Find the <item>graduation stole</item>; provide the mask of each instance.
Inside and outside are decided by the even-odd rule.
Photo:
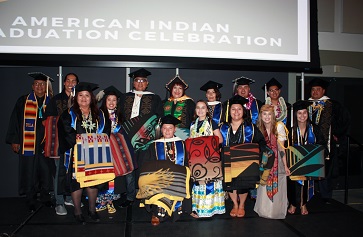
[[[191,99],[191,98],[185,95],[177,99],[176,107],[173,115],[174,117],[180,120],[182,120],[182,118],[181,118],[183,110],[186,104],[185,102],[187,99]],[[174,103],[174,99],[175,98],[171,97],[165,102],[164,107],[164,116],[171,114],[171,111]],[[179,124],[178,124],[177,127],[181,125]]]
[[[184,166],[184,159],[185,155],[184,148],[184,144],[182,140],[176,140],[178,141],[173,141],[174,145],[174,151],[173,151],[175,155],[175,164],[179,165]],[[167,142],[161,141],[165,139],[160,139],[159,141],[155,141],[155,145],[156,155],[157,160],[169,160],[167,157],[166,152],[168,152],[166,148],[166,143]]]
[[[270,171],[267,181],[266,187],[266,191],[268,198],[272,201],[273,201],[273,197],[278,191],[278,150],[277,139],[275,135],[271,131],[270,136],[269,138],[266,130],[267,129],[265,129],[263,134],[268,147],[273,150],[275,156],[273,166]]]
[[[196,121],[193,121],[190,128],[190,137],[193,138],[199,137],[202,136],[212,136],[213,134],[213,130],[211,124],[207,118],[203,121],[201,128],[200,126],[198,133],[197,130],[198,126],[199,118],[197,118]]]
[[[222,112],[222,105],[223,104],[219,103],[215,105],[214,108],[212,116],[213,121],[215,121],[217,125],[220,125],[221,118]],[[210,107],[213,105],[208,105],[208,107]]]
[[[246,125],[243,123],[238,129],[242,131],[236,131],[239,132],[241,137],[239,139],[238,144],[243,143],[251,143],[253,139],[254,132],[254,128],[252,124],[250,125]],[[230,135],[229,135],[231,131],[231,126],[228,124],[223,124],[220,129],[223,139],[223,146],[230,146],[230,140],[229,142]]]
[[[27,156],[32,156],[35,154],[36,140],[36,123],[38,116],[38,112],[39,112],[40,117],[45,110],[46,106],[50,99],[47,95],[43,102],[43,104],[41,108],[38,107],[38,103],[34,91],[27,96],[25,103],[24,111],[23,132],[23,140],[22,155]]]

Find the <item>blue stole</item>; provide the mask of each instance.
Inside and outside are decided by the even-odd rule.
[[[248,125],[247,126],[244,122],[241,126],[242,126],[242,134],[240,134],[241,138],[241,142],[240,140],[239,143],[251,143],[253,139],[254,131],[254,127],[252,124]],[[229,141],[230,135],[229,135],[231,131],[230,132],[231,126],[228,124],[223,124],[220,129],[223,139],[223,146],[230,146]]]
[[[257,101],[255,98],[251,104],[250,110],[251,116],[251,120],[253,124],[256,124],[257,120],[258,120],[259,110],[258,106]]]
[[[179,141],[174,141],[175,148],[176,152],[175,156],[176,160],[175,159],[175,164],[179,165],[184,166],[184,157],[185,159],[184,150],[184,145],[182,141],[181,140]],[[157,160],[168,160],[166,157],[165,143],[160,141],[155,141],[156,156]]]
[[[118,123],[112,132],[113,134],[114,132],[114,134],[119,132],[121,128],[121,125],[119,124]]]
[[[221,120],[222,108],[222,104],[220,103],[215,105],[212,117],[213,121],[215,121],[216,124],[219,125]]]

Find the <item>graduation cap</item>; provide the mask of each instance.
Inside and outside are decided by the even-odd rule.
[[[119,98],[124,94],[118,90],[118,89],[113,86],[110,86],[106,88],[105,89],[98,92],[96,96],[96,100],[99,101],[101,101],[104,97],[105,96],[109,95],[111,95],[109,94],[114,95],[118,98]]]
[[[311,88],[315,86],[319,86],[323,88],[323,89],[327,89],[330,83],[330,82],[319,78],[315,78],[309,82],[308,85]]]
[[[201,87],[200,86],[200,90],[205,91],[207,91],[209,89],[219,89],[223,87],[223,84],[218,83],[210,80]]]
[[[296,111],[306,109],[311,105],[312,105],[313,102],[312,101],[304,100],[300,100],[296,102],[293,105],[293,110]]]
[[[270,79],[262,88],[262,90],[265,90],[265,86],[266,84],[266,88],[268,91],[271,86],[276,86],[280,89],[282,88],[282,84],[279,82],[274,78]]]
[[[246,77],[241,77],[234,79],[232,82],[236,84],[237,85],[249,85],[255,82],[254,80]]]
[[[233,97],[229,99],[229,106],[231,106],[233,104],[239,104],[243,106],[244,104],[248,103],[249,100],[241,96],[237,95],[233,96]]]
[[[142,68],[138,70],[130,73],[128,74],[130,78],[134,78],[133,79],[137,77],[141,77],[146,78],[150,75],[151,75],[151,72],[150,72],[143,68]]]
[[[167,115],[161,118],[161,127],[164,124],[173,124],[175,126],[181,123],[181,121],[173,116],[169,114],[170,115]]]
[[[41,72],[31,72],[27,74],[35,80],[39,80],[46,81],[49,79],[51,82],[55,82],[54,81],[52,78],[45,74]]]
[[[99,87],[97,84],[86,82],[81,82],[75,86],[76,93],[77,92],[82,91],[89,91],[91,93]]]
[[[179,84],[182,85],[184,90],[186,90],[188,88],[188,84],[182,79],[178,76],[175,77],[169,81],[166,85],[166,90],[167,88],[170,92],[172,89],[172,88],[175,84]]]

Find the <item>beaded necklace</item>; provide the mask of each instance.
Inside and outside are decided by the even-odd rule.
[[[166,142],[164,143],[166,154],[166,155],[171,162],[175,163],[176,158],[175,157],[175,152],[174,150],[175,148],[173,144],[175,143],[171,142]]]
[[[81,126],[86,130],[86,133],[91,133],[92,130],[96,128],[96,123],[93,123],[92,119],[92,115],[90,111],[87,117],[83,112],[82,110],[82,122]]]

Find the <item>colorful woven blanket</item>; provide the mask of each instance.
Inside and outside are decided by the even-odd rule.
[[[54,158],[58,158],[60,157],[58,151],[59,146],[58,135],[58,130],[57,125],[59,117],[60,116],[48,116],[45,122],[45,143],[44,152],[45,157]]]
[[[115,178],[114,169],[112,161],[111,151],[109,141],[108,135],[103,133],[99,134],[93,133],[86,134],[77,134],[76,139],[76,144],[74,147],[74,156],[75,176],[76,180],[80,183],[81,188],[92,186],[104,183],[109,181]]]

